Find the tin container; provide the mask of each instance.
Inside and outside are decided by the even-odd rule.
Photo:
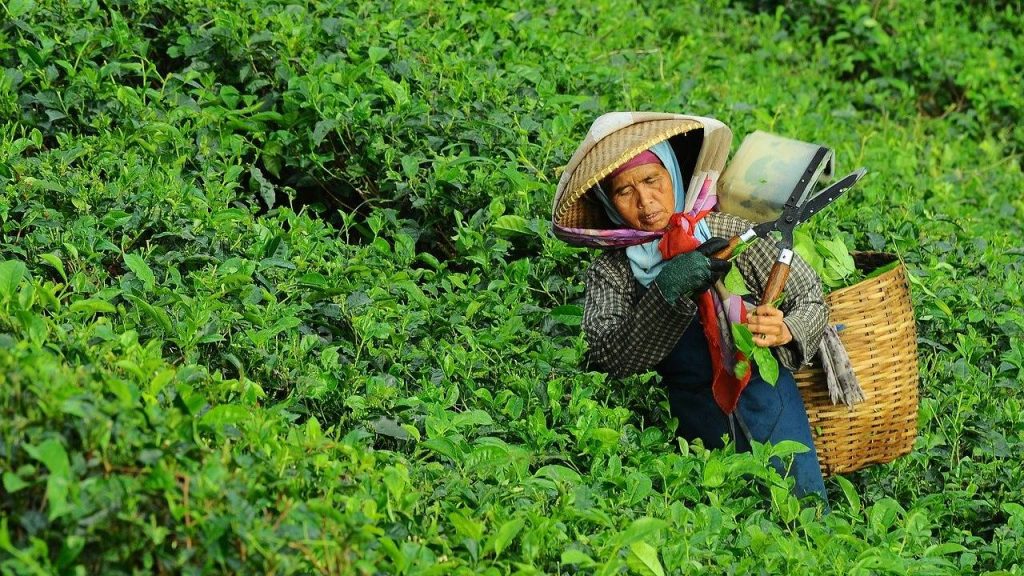
[[[718,185],[719,209],[724,212],[736,215],[755,223],[759,223],[779,218],[785,203],[812,162],[816,153],[822,146],[788,138],[761,131],[755,131],[745,137],[739,149],[726,167]],[[812,190],[817,180],[822,177],[831,178],[834,170],[832,150],[826,148],[827,152],[818,166],[814,167],[811,183],[806,188],[804,196]]]

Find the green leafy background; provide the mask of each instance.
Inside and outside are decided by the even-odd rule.
[[[245,573],[430,574],[638,573],[1019,574],[1024,570],[1024,453],[1021,152],[1024,148],[1024,19],[1016,2],[625,2],[365,2],[232,0],[64,1],[5,0],[0,10],[0,572],[12,574]],[[922,374],[919,436],[910,456],[827,482],[832,514],[796,500],[766,461],[799,449],[787,443],[741,455],[673,441],[665,396],[650,374],[617,382],[581,369],[582,272],[593,253],[561,245],[548,233],[548,211],[560,169],[598,113],[629,109],[664,110],[719,117],[739,136],[759,129],[834,146],[841,171],[867,165],[866,180],[811,225],[811,234],[841,239],[849,248],[898,252],[911,274]]]

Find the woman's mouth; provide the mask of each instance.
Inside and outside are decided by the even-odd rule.
[[[656,224],[660,220],[662,212],[658,212],[645,214],[640,216],[640,222],[645,225],[648,226]]]

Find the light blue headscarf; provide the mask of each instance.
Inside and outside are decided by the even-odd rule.
[[[654,281],[664,264],[659,247],[660,238],[646,243],[626,248],[626,252],[634,277],[646,287]],[[677,158],[667,139],[648,149],[657,156],[670,175],[673,187],[675,200],[674,213],[684,211],[687,193]],[[596,195],[612,222],[619,226],[627,226],[599,183]],[[703,242],[710,237],[710,231],[706,222],[702,219],[698,222],[695,237]],[[692,194],[698,193],[699,189],[688,192]]]

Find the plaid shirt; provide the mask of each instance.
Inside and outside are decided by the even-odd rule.
[[[668,303],[656,282],[645,288],[634,278],[624,249],[608,251],[596,258],[587,271],[584,313],[582,325],[589,347],[587,359],[591,366],[618,377],[650,371],[670,352],[698,311],[693,299],[683,295],[673,304]],[[792,343],[772,349],[781,364],[792,371],[809,362],[818,348],[828,315],[819,277],[799,256],[794,256],[780,308],[793,338]],[[770,241],[758,239],[734,261],[752,294],[761,294],[778,254],[778,247]],[[713,235],[728,239],[747,230],[751,226],[748,221],[729,214],[712,212],[705,218]]]

